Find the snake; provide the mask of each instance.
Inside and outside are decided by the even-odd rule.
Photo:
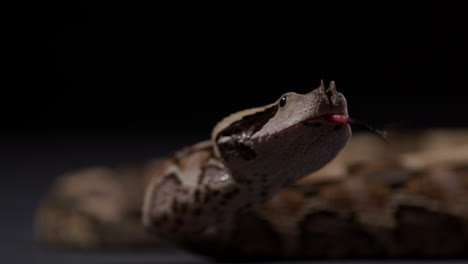
[[[466,257],[468,249],[468,131],[453,129],[394,133],[390,144],[369,133],[361,132],[351,136],[353,120],[349,116],[345,97],[337,91],[333,81],[326,87],[323,82],[319,87],[306,94],[285,93],[271,104],[238,112],[226,117],[213,128],[210,140],[200,142],[177,151],[166,158],[157,158],[137,165],[99,166],[66,173],[56,179],[39,204],[34,222],[37,240],[46,245],[70,248],[155,249],[168,246],[176,247],[216,259],[291,259],[369,257]]]

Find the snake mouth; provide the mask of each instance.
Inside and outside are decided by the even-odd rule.
[[[388,141],[388,136],[386,131],[385,130],[376,128],[372,125],[366,122],[364,122],[354,119],[351,118],[346,115],[334,114],[326,114],[324,115],[320,115],[320,116],[309,119],[308,121],[314,121],[312,122],[323,121],[333,123],[340,125],[352,125],[364,128],[377,135],[383,139],[387,141]]]
[[[352,123],[352,121],[347,115],[333,114],[326,114],[322,115],[314,117],[307,119],[306,123],[311,123],[319,121],[322,121],[331,123],[335,123],[341,125],[348,125]]]
[[[348,125],[352,123],[352,121],[348,116],[336,114],[325,114],[327,115],[322,115],[314,119],[319,120],[320,120],[328,122],[340,124],[344,125]]]

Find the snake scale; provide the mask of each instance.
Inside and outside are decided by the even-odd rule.
[[[227,117],[214,128],[211,139],[177,151],[167,159],[156,159],[139,166],[97,167],[69,173],[58,178],[39,205],[35,221],[37,239],[48,245],[76,248],[152,248],[167,244],[216,258],[266,258],[270,259],[332,257],[458,257],[468,255],[468,131],[461,129],[393,133],[390,144],[368,133],[357,133],[352,139],[346,101],[331,82],[327,88],[323,85],[307,94],[286,93],[271,105],[245,110]]]

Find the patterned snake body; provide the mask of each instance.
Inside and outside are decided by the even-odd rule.
[[[350,135],[349,125],[329,119],[329,115],[347,117],[346,102],[332,84],[327,90],[323,85],[307,95],[288,93],[272,104],[264,107],[251,109],[229,116],[215,127],[211,140],[178,151],[169,159],[152,161],[141,167],[94,168],[68,174],[59,178],[39,207],[36,222],[38,239],[52,245],[84,248],[107,247],[157,247],[164,241],[198,253],[220,258],[243,257],[279,258],[409,256],[465,256],[468,248],[468,137],[466,132],[447,132],[415,133],[395,135],[390,145],[367,134],[356,134],[335,160],[322,169],[344,147]]]

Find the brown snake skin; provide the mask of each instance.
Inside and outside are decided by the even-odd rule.
[[[246,212],[240,214],[234,219],[230,219],[211,236],[209,232],[196,237],[187,237],[186,249],[200,254],[216,257],[312,258],[317,257],[459,257],[468,255],[468,129],[435,129],[427,131],[394,133],[389,144],[368,133],[357,133],[335,160],[319,171],[306,177],[286,188],[269,201]],[[162,244],[146,233],[141,223],[141,207],[144,189],[152,172],[157,169],[161,161],[156,160],[141,166],[114,168],[93,168],[67,174],[58,178],[39,206],[35,223],[38,240],[50,245],[77,248],[140,248],[157,247]]]

